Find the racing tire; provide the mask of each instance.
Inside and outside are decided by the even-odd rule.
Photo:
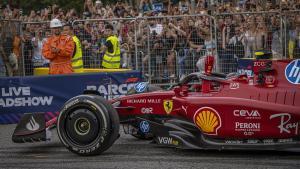
[[[84,156],[98,155],[107,150],[116,140],[119,136],[119,117],[115,109],[105,99],[100,96],[94,95],[79,95],[68,100],[64,105],[58,117],[57,124],[57,132],[60,140],[64,145],[67,149],[76,154]]]

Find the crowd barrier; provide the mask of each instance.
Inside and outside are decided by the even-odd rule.
[[[272,52],[274,58],[278,59],[287,58],[299,58],[300,52],[300,47],[299,24],[296,17],[300,17],[300,11],[269,11],[267,12],[258,12],[228,13],[209,15],[189,15],[167,16],[143,17],[115,19],[97,19],[77,20],[72,22],[75,33],[81,41],[83,52],[84,67],[90,69],[96,69],[100,68],[103,53],[99,53],[100,46],[105,43],[104,30],[105,25],[109,24],[113,25],[120,40],[121,53],[122,59],[122,68],[137,70],[141,71],[150,83],[157,84],[165,84],[174,83],[189,73],[202,70],[202,65],[201,58],[205,55],[211,54],[216,56],[215,71],[226,73],[237,71],[237,61],[241,58],[251,58],[256,50],[267,50]],[[34,67],[32,63],[32,58],[33,50],[31,43],[38,30],[42,30],[42,36],[46,37],[51,33],[48,26],[49,22],[19,22],[19,34],[24,36],[21,44],[20,68],[17,74],[27,76],[33,75]],[[243,34],[243,41],[236,43],[235,36]],[[5,26],[6,32],[9,26]]]
[[[98,69],[88,68],[84,68],[82,73],[106,73],[123,72],[129,71],[132,69]],[[49,68],[47,67],[42,67],[40,68],[34,68],[33,72],[34,76],[44,76],[48,75],[49,71]]]
[[[22,115],[25,113],[44,112],[46,119],[56,116],[65,102],[74,96],[82,94],[84,90],[96,90],[107,99],[118,97],[126,94],[128,89],[132,88],[137,82],[141,81],[142,77],[140,71],[125,71],[127,72],[103,73],[79,74],[70,75],[42,76],[37,77],[33,76],[0,78],[0,124],[17,123]]]

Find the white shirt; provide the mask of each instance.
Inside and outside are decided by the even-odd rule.
[[[32,60],[33,64],[35,67],[42,66],[50,62],[49,61],[49,60],[44,58],[42,55],[42,49],[43,45],[46,40],[47,39],[42,39],[42,40],[36,39],[34,36],[32,39],[33,51],[33,55]],[[37,46],[35,46],[35,41],[37,40]]]

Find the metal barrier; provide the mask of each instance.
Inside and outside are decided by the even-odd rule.
[[[285,53],[288,59],[289,58],[291,59],[296,58],[300,58],[300,10],[295,10],[293,11],[286,11],[282,13],[282,17],[284,22],[285,28],[284,33],[286,38],[284,42],[285,42]]]
[[[135,36],[136,38],[136,25],[135,18],[123,18],[121,19],[96,19],[80,20],[76,20],[72,23],[74,31],[76,36],[80,39],[83,51],[83,60],[85,68],[100,68],[102,60],[104,53],[100,53],[101,46],[105,44],[106,38],[104,32],[105,25],[110,24],[114,27],[115,31],[114,33],[119,37],[120,42],[119,42],[121,50],[121,68],[127,68],[138,69],[137,58],[136,41]]]
[[[207,15],[193,15],[171,16],[145,17],[114,19],[86,20],[77,20],[72,23],[74,27],[75,33],[81,40],[83,51],[84,68],[100,68],[103,54],[99,52],[100,47],[105,43],[104,28],[107,23],[113,25],[120,40],[121,53],[122,57],[122,67],[142,71],[144,75],[150,83],[159,84],[163,84],[174,83],[184,76],[192,72],[203,70],[203,56],[208,55],[214,55],[216,64],[215,71],[227,73],[236,71],[236,67],[237,59],[245,57],[253,57],[255,51],[263,49],[271,51],[274,59],[289,58],[299,58],[300,52],[300,18],[300,11],[274,11],[270,12],[231,13],[217,14],[213,16]],[[32,75],[32,71],[34,66],[33,60],[36,47],[33,46],[33,39],[41,35],[39,39],[43,39],[50,35],[49,22],[27,22],[0,20],[1,26],[1,36],[6,32],[14,32],[14,28],[8,29],[14,23],[17,36],[23,35],[22,40],[22,50],[19,62],[20,69],[14,75]]]
[[[45,21],[43,22],[23,22],[21,27],[22,27],[23,40],[22,47],[22,56],[24,65],[23,68],[23,73],[25,76],[29,76],[33,75],[33,69],[37,67],[39,67],[48,66],[49,62],[49,61],[42,56],[42,48],[43,44],[46,40],[51,34],[51,32],[49,26],[49,21]]]
[[[200,57],[203,57],[212,46],[213,40],[213,24],[212,17],[207,15],[186,15],[182,16],[142,17],[144,18],[114,19],[86,20],[79,20],[72,22],[75,29],[75,33],[81,41],[84,49],[83,53],[84,63],[86,67],[100,67],[103,54],[99,53],[99,47],[105,43],[105,38],[103,35],[105,25],[109,23],[114,26],[116,33],[120,39],[120,43],[122,60],[121,64],[123,68],[133,68],[137,70],[141,70],[147,79],[152,83],[171,83],[176,81],[181,77],[189,73],[197,71],[201,68],[203,63],[197,63]]]
[[[284,26],[282,18],[279,12],[253,12],[249,13],[233,13],[217,14],[216,19],[217,23],[216,24],[217,36],[218,50],[220,62],[219,66],[220,68],[220,72],[226,73],[235,72],[237,67],[237,60],[240,58],[251,58],[255,57],[255,52],[261,50],[268,51],[272,52],[273,58],[278,59],[285,58],[284,48],[285,44],[284,42],[285,36],[284,31]]]

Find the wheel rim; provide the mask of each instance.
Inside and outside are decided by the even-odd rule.
[[[82,135],[87,135],[85,134],[89,133],[91,125],[90,126],[90,121],[86,118],[80,118],[76,120],[74,126],[74,128],[77,134]]]
[[[101,120],[97,118],[94,111],[96,111],[88,108],[82,107],[84,108],[77,108],[76,110],[72,111],[69,112],[66,119],[67,119],[65,125],[65,131],[68,138],[71,141],[75,144],[80,146],[83,145],[87,145],[92,143],[96,140],[99,135],[99,130],[101,127]]]

